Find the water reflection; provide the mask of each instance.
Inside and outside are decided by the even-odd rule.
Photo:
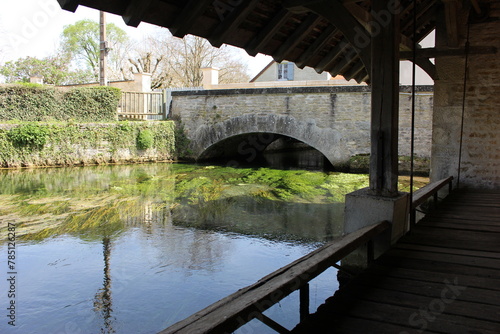
[[[211,166],[157,164],[151,165],[0,171],[0,252],[6,253],[6,221],[16,222],[20,258],[19,262],[20,282],[23,326],[23,333],[56,333],[69,331],[87,333],[149,333],[156,332],[306,254],[318,245],[339,235],[343,212],[343,194],[367,185],[367,177],[363,175],[301,171],[285,171],[262,168],[230,168]],[[289,309],[296,309],[296,303],[292,299],[277,306],[284,309],[275,319],[292,326],[296,320]],[[335,286],[331,279],[317,287],[318,296],[330,295]],[[5,323],[0,323],[0,332],[8,333]]]
[[[26,240],[40,241],[55,235],[72,234],[87,240],[101,240],[103,235],[112,236],[138,226],[152,234],[152,218],[166,220],[165,216],[172,217],[174,225],[226,231],[292,240],[323,241],[330,239],[338,234],[338,228],[334,224],[342,219],[342,194],[366,183],[365,176],[350,180],[351,184],[338,185],[341,174],[334,174],[264,169],[243,169],[164,164],[154,165],[13,171],[0,173],[1,218],[19,221],[19,234]]]
[[[96,293],[94,300],[94,311],[102,317],[104,326],[101,329],[101,333],[106,334],[111,333],[115,333],[115,330],[113,328],[114,316],[113,318],[111,279],[110,267],[111,245],[111,241],[109,237],[103,237],[103,243],[104,271],[103,287]]]

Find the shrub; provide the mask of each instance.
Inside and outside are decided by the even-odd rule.
[[[154,141],[154,136],[151,130],[146,129],[141,131],[140,131],[137,137],[137,148],[140,150],[145,150],[150,148],[153,147]]]
[[[116,119],[118,103],[122,92],[119,89],[110,87],[88,87],[86,88],[76,88],[71,90],[63,95],[63,100],[64,110],[68,118],[75,119],[82,121],[98,122],[103,121],[112,121]]]
[[[49,132],[47,127],[42,125],[28,123],[12,129],[7,133],[7,138],[12,142],[13,146],[18,147],[26,147],[32,149],[42,149],[47,141],[47,139]]]
[[[99,122],[114,121],[116,118],[116,112],[121,93],[120,89],[109,87],[98,87],[76,88],[64,93],[51,87],[29,84],[20,84],[0,87],[0,121],[9,121],[13,120],[26,121],[47,121],[51,120],[62,121],[73,120],[79,122]]]

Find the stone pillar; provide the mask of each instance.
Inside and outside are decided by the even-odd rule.
[[[30,83],[40,84],[44,84],[43,80],[43,76],[35,75],[31,76],[30,77]]]
[[[219,68],[211,67],[201,68],[203,75],[203,80],[202,82],[203,88],[207,89],[211,89],[213,85],[214,86],[215,86],[219,84]]]
[[[148,73],[134,73],[134,81],[135,91],[138,92],[151,92],[151,77],[152,75]]]

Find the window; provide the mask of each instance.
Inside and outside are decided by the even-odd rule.
[[[282,63],[278,64],[278,73],[277,80],[282,81],[290,80],[294,80],[294,63],[288,62],[284,62],[286,63]]]

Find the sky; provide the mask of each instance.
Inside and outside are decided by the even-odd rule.
[[[64,26],[74,23],[79,20],[88,19],[99,20],[99,11],[81,6],[73,13],[61,9],[57,0],[0,0],[0,63],[28,56],[41,58],[54,54],[58,46],[58,42]],[[126,26],[121,17],[111,14],[107,14],[107,22],[115,24],[127,32],[131,38],[140,41],[141,37],[162,29],[146,23],[141,23],[138,28]],[[260,55],[252,57],[242,51],[237,52],[248,65],[250,77],[254,76],[272,60],[270,56]],[[401,84],[411,84],[411,65],[407,61],[401,69]],[[419,69],[417,73],[417,84],[432,84],[432,80]],[[426,44],[432,44],[433,40]]]
[[[99,20],[99,11],[81,6],[73,13],[61,9],[57,0],[24,0],[20,1],[0,0],[0,65],[7,61],[29,56],[41,58],[54,54],[59,44],[59,39],[65,25],[71,24],[83,19]],[[140,41],[141,37],[163,29],[146,23],[141,23],[138,28],[130,27],[126,25],[121,17],[108,13],[106,17],[108,23],[113,23],[125,30],[132,39]],[[255,57],[248,56],[242,49],[237,52],[248,65],[251,77],[255,75],[273,59],[269,56],[259,55]]]

